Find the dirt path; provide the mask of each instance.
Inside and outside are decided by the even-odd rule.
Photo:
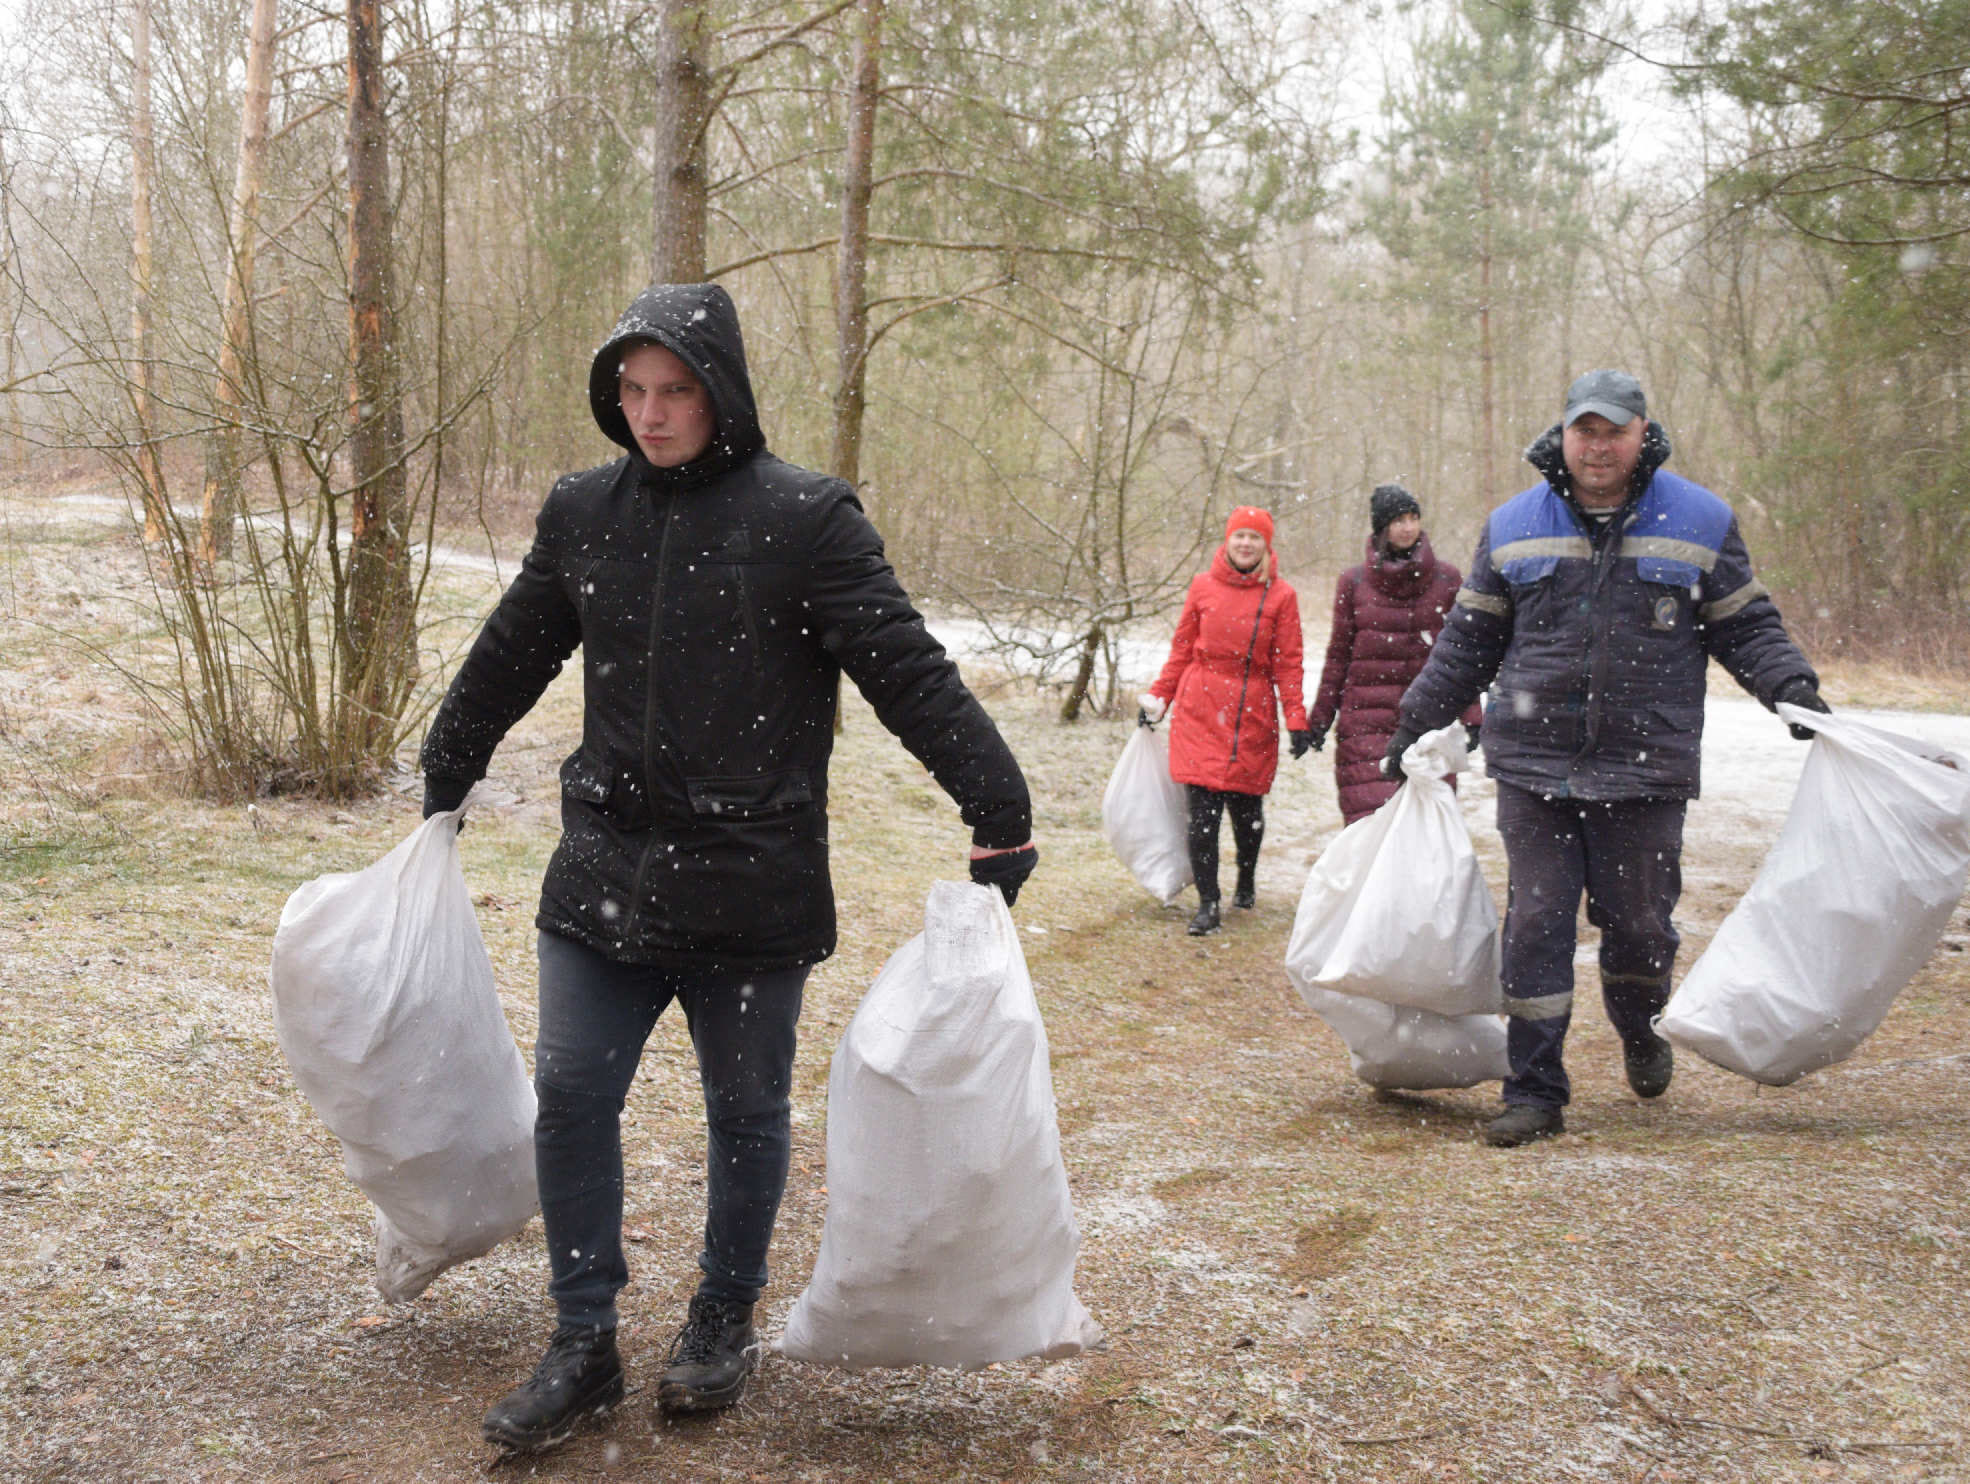
[[[1278,963],[1307,859],[1336,825],[1326,761],[1287,772],[1274,798],[1258,908],[1202,942],[1126,880],[1099,836],[1099,796],[1125,725],[1057,726],[1046,703],[1008,689],[987,695],[1034,782],[1046,859],[1017,912],[1052,1043],[1060,1123],[1084,1237],[1078,1290],[1112,1336],[1106,1353],[1063,1364],[854,1376],[772,1360],[738,1412],[696,1428],[657,1427],[641,1390],[610,1420],[544,1460],[496,1463],[476,1437],[479,1412],[529,1368],[548,1329],[538,1228],[392,1311],[368,1287],[367,1214],[324,1130],[296,1093],[272,1036],[264,967],[280,903],[302,879],[371,861],[415,823],[415,800],[395,793],[346,809],[264,800],[250,817],[100,780],[91,770],[126,721],[117,692],[63,634],[115,630],[135,558],[114,536],[47,531],[0,549],[0,1216],[0,1478],[30,1480],[906,1479],[1813,1480],[1965,1479],[1970,1398],[1970,954],[1941,950],[1854,1060],[1776,1092],[1687,1060],[1662,1103],[1642,1106],[1624,1089],[1613,1034],[1590,1009],[1575,1026],[1573,1132],[1546,1147],[1499,1153],[1476,1142],[1492,1090],[1379,1101],[1351,1077],[1343,1050],[1288,989]],[[823,1144],[828,1051],[884,957],[919,926],[925,882],[958,873],[963,835],[936,786],[853,704],[835,770],[835,857],[844,946],[812,979],[797,1093],[795,1169],[779,1230],[768,1314],[783,1317],[813,1260],[825,1209]],[[634,1386],[646,1386],[692,1283],[703,1152],[694,1075],[680,1028],[659,1028],[628,1110],[631,1263],[623,1342]],[[574,736],[574,696],[561,684],[500,753],[465,859],[515,1035],[532,1044],[532,900],[552,835],[555,766]],[[1692,818],[1687,964],[1743,887],[1776,826],[1771,779],[1804,754],[1765,713],[1720,705],[1710,744],[1735,749],[1758,788],[1717,787]],[[1503,883],[1480,778],[1463,797],[1496,887]]]

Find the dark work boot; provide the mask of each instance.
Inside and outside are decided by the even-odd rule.
[[[1240,865],[1237,874],[1237,881],[1232,900],[1233,908],[1248,910],[1255,908],[1255,866]]]
[[[554,1447],[566,1439],[585,1416],[609,1411],[623,1396],[624,1384],[614,1331],[564,1324],[555,1331],[547,1351],[529,1380],[490,1409],[481,1424],[485,1440],[497,1446],[520,1452],[535,1452]]]
[[[1671,1084],[1674,1067],[1673,1045],[1664,1038],[1650,1033],[1646,1041],[1624,1044],[1624,1068],[1630,1088],[1641,1098],[1650,1099],[1661,1096]]]
[[[1484,1142],[1493,1147],[1517,1147],[1564,1133],[1564,1119],[1561,1109],[1538,1104],[1522,1103],[1509,1105],[1503,1113],[1488,1123],[1484,1131]]]
[[[723,1301],[700,1294],[692,1297],[687,1320],[674,1339],[658,1388],[658,1408],[666,1415],[702,1413],[729,1407],[741,1399],[758,1359],[759,1343],[752,1322],[753,1306]]]
[[[1199,908],[1188,925],[1187,932],[1189,936],[1202,936],[1217,932],[1221,923],[1219,898],[1214,897],[1200,899]]]

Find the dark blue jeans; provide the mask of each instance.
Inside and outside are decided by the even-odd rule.
[[[1670,918],[1681,891],[1680,856],[1686,801],[1649,799],[1600,803],[1546,797],[1501,781],[1497,786],[1497,822],[1509,864],[1508,902],[1502,942],[1502,968],[1511,1073],[1502,1087],[1505,1102],[1561,1107],[1571,1096],[1561,1052],[1571,1017],[1578,908],[1584,890],[1590,923],[1602,930],[1599,965],[1605,1011],[1625,1043],[1648,1044],[1651,1019],[1666,1006],[1679,936]]]
[[[707,1116],[706,1216],[699,1293],[727,1301],[752,1304],[768,1282],[766,1256],[787,1176],[790,1144],[790,1085],[806,967],[761,974],[689,974],[619,963],[570,940],[544,932],[539,935],[540,1011],[535,1080],[538,1106],[535,1140],[537,1175],[551,1270],[550,1291],[563,1322],[613,1329],[616,1295],[629,1279],[621,1237],[624,1182],[619,1119],[646,1040],[671,1001],[681,1004],[697,1056]]]

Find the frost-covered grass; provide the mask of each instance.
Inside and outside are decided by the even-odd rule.
[[[694,1428],[653,1425],[647,1388],[694,1280],[703,1145],[694,1072],[680,1023],[659,1027],[630,1106],[626,1356],[637,1393],[607,1422],[540,1462],[492,1464],[477,1418],[530,1367],[549,1327],[538,1228],[392,1311],[369,1288],[368,1214],[275,1046],[264,974],[281,901],[308,876],[372,861],[415,824],[414,791],[338,808],[282,799],[226,810],[184,801],[164,785],[139,712],[71,637],[115,640],[138,559],[126,533],[13,518],[0,557],[0,1369],[0,1478],[403,1480],[635,1477],[694,1479],[1606,1479],[1664,1481],[1965,1478],[1970,1397],[1970,966],[1964,918],[1855,1060],[1776,1092],[1685,1059],[1670,1095],[1647,1107],[1627,1093],[1584,950],[1569,1135],[1544,1147],[1499,1153],[1476,1142],[1492,1090],[1379,1100],[1353,1079],[1338,1041],[1297,1003],[1278,963],[1308,858],[1338,825],[1326,758],[1286,771],[1273,797],[1258,909],[1202,941],[1128,882],[1099,837],[1098,798],[1127,727],[1099,720],[1061,729],[1049,700],[975,676],[1033,778],[1044,861],[1016,910],[1051,1039],[1060,1122],[1084,1237],[1078,1287],[1111,1336],[1106,1353],[1062,1365],[852,1376],[770,1360],[742,1409]],[[791,1178],[767,1311],[782,1318],[814,1258],[824,1213],[827,1052],[885,956],[918,928],[927,882],[962,870],[956,811],[852,697],[833,779],[842,948],[809,982]],[[502,751],[463,850],[511,1023],[530,1049],[534,894],[555,829],[554,769],[577,735],[573,690],[566,678]],[[1741,892],[1767,841],[1692,817],[1685,966]],[[1481,777],[1464,798],[1495,886],[1503,876]],[[1892,679],[1840,676],[1830,695],[1914,707]],[[484,577],[445,578],[458,612],[484,607]]]

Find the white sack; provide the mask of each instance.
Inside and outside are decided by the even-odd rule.
[[[1064,1359],[1100,1342],[1103,1334],[1072,1291],[1079,1237],[1058,1138],[1045,1033],[1013,922],[997,889],[939,881],[929,893],[924,931],[892,956],[864,998],[833,1056],[828,1096],[826,1224],[814,1274],[790,1315],[779,1346],[788,1357],[854,1369],[924,1365],[969,1368],[1030,1356]]]
[[[1377,1088],[1419,1090],[1468,1087],[1484,1081],[1501,1080],[1509,1074],[1505,1021],[1498,1015],[1442,1016],[1301,984],[1295,981],[1305,1001],[1346,1043],[1355,1075]]]
[[[1316,862],[1302,893],[1286,954],[1287,971],[1304,995],[1314,987],[1451,1017],[1498,1012],[1502,1007],[1498,918],[1447,775],[1469,765],[1464,728],[1454,724],[1423,736],[1404,754],[1405,782],[1379,811],[1345,828]]]
[[[1104,793],[1102,812],[1104,833],[1122,862],[1140,884],[1167,905],[1193,880],[1187,845],[1187,805],[1185,789],[1170,776],[1167,735],[1161,729],[1137,725],[1119,759]]]
[[[1899,991],[1930,956],[1964,890],[1970,863],[1970,760],[1855,719],[1780,705],[1779,716],[1817,731],[1782,831],[1756,878],[1656,1022],[1660,1034],[1726,1068],[1768,1085],[1783,1085],[1848,1057],[1881,1022]]]
[[[376,1206],[376,1285],[392,1303],[414,1298],[445,1268],[484,1253],[522,1228],[538,1207],[532,1151],[535,1096],[496,994],[492,971],[460,864],[455,811],[431,817],[383,859],[359,873],[324,875],[296,889],[284,906],[275,938],[270,976],[277,1038],[304,1096],[343,1145],[346,1171]]]

